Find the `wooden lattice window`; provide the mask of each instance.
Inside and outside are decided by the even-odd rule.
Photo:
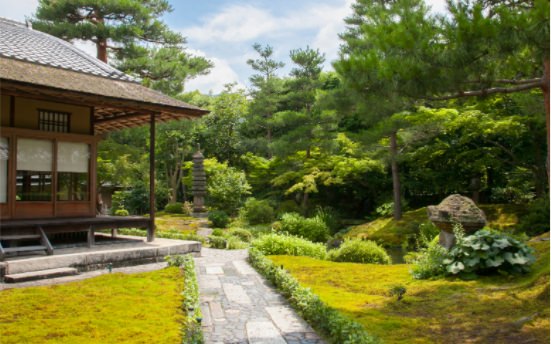
[[[70,124],[70,113],[64,112],[45,110],[39,110],[39,129],[43,131],[60,132],[66,133],[69,132]]]

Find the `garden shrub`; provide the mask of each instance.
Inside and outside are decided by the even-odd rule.
[[[326,253],[325,245],[319,243],[315,243],[299,237],[272,233],[273,234],[268,234],[252,241],[251,246],[265,255],[280,255],[303,256],[307,256],[319,259],[325,259]]]
[[[338,212],[334,208],[326,206],[325,207],[317,206],[315,212],[315,217],[319,218],[325,223],[329,230],[332,235],[336,234],[340,230],[341,226],[340,216]]]
[[[444,264],[448,273],[453,275],[486,274],[498,272],[510,274],[519,273],[524,273],[529,271],[529,266],[535,261],[534,250],[525,244],[500,232],[496,232],[486,229],[482,229],[469,236],[465,236],[458,230],[454,231],[456,238],[456,244],[450,249],[448,258],[444,259]]]
[[[165,206],[164,211],[169,214],[182,214],[184,213],[183,204],[179,202],[175,202],[173,203],[169,203]]]
[[[225,234],[224,230],[218,228],[214,228],[211,234],[211,235],[220,237],[224,237],[225,235]]]
[[[391,259],[383,247],[372,241],[364,241],[360,239],[351,239],[349,240],[345,240],[338,249],[332,250],[328,252],[328,259],[332,261],[339,262],[371,263],[380,264],[391,264]]]
[[[361,325],[341,314],[336,310],[323,303],[317,295],[313,294],[309,288],[302,287],[295,278],[282,268],[276,266],[259,251],[255,249],[249,249],[249,260],[252,266],[271,282],[275,284],[282,294],[288,298],[291,304],[306,321],[314,328],[330,339],[331,343],[348,344],[370,344],[381,343],[378,339],[369,334]]]
[[[229,222],[229,218],[227,214],[223,211],[218,210],[214,210],[209,212],[208,216],[208,220],[212,222],[213,227],[218,228],[226,228]]]
[[[114,214],[116,216],[129,216],[129,214],[128,210],[124,209],[117,209]]]
[[[237,212],[238,208],[242,206],[246,196],[250,194],[251,187],[248,183],[244,172],[233,167],[229,167],[226,163],[219,163],[216,159],[212,158],[204,161],[205,170],[207,175],[207,204],[216,209],[221,209],[234,216]]]
[[[172,202],[174,203],[169,203],[165,206],[164,211],[168,214],[180,214],[184,215],[189,216],[192,214],[192,204],[189,202],[183,202],[185,203],[177,202]]]
[[[274,209],[270,205],[268,201],[264,200],[257,200],[254,198],[248,198],[243,207],[240,211],[240,215],[251,225],[263,224],[272,222],[274,218]]]
[[[233,236],[229,236],[226,241],[226,249],[230,250],[239,249],[243,249],[248,248],[248,243],[242,241],[239,237]]]
[[[199,300],[199,290],[195,270],[195,266],[193,258],[190,254],[185,255],[175,256],[167,256],[165,259],[169,266],[175,266],[180,267],[183,271],[184,278],[183,303],[182,308],[185,314],[185,318],[183,322],[183,343],[188,344],[200,344],[204,343],[203,333],[201,326],[202,315]]]
[[[287,213],[299,213],[301,210],[300,206],[293,200],[286,200],[282,202],[277,206],[277,214],[280,215]]]
[[[227,244],[226,239],[226,238],[218,236],[213,235],[209,235],[208,238],[208,242],[211,248],[222,249],[226,249]]]
[[[426,243],[426,246],[419,248],[419,251],[405,258],[406,262],[413,264],[411,271],[414,278],[419,279],[426,279],[434,277],[443,276],[446,271],[443,262],[447,257],[448,251],[439,244],[438,237],[434,238],[436,239]]]
[[[253,237],[252,233],[249,231],[245,229],[241,228],[231,228],[228,230],[228,234],[232,236],[237,237],[242,241],[247,243],[251,241]]]
[[[541,198],[537,199],[529,204],[527,208],[527,213],[521,217],[517,228],[517,232],[523,232],[530,236],[536,236],[549,231],[550,229],[550,211],[549,196],[547,195]]]
[[[279,231],[288,233],[292,235],[299,236],[315,242],[325,242],[329,236],[329,229],[323,220],[319,217],[309,218],[305,218],[295,213],[287,213],[282,215],[281,219],[275,228]]]

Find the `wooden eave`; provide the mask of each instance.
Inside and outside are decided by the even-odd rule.
[[[112,131],[146,125],[150,124],[150,114],[154,115],[156,120],[161,122],[175,120],[197,118],[208,113],[207,111],[180,101],[135,83],[102,77],[9,59],[0,59],[0,94],[22,97],[89,107],[93,110],[94,134],[101,134]],[[28,73],[23,73],[26,67]]]

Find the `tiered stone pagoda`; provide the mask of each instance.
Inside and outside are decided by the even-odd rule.
[[[193,209],[194,215],[200,217],[207,212],[205,205],[206,187],[207,187],[206,180],[206,176],[204,168],[204,157],[202,153],[198,150],[193,156],[193,165],[192,176],[193,180],[192,184],[193,202]]]

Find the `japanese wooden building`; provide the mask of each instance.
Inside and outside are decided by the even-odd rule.
[[[88,231],[88,244],[93,244],[94,230],[127,227],[148,228],[148,241],[154,240],[154,166],[155,122],[196,118],[206,113],[204,110],[169,97],[145,87],[129,76],[79,50],[69,43],[16,22],[0,18],[0,259],[8,252],[40,250],[53,251],[48,238],[55,233],[66,231]],[[103,135],[109,132],[144,125],[150,125],[151,144],[150,179],[150,217],[96,217],[96,148]],[[33,238],[39,240],[41,244],[24,245]]]

